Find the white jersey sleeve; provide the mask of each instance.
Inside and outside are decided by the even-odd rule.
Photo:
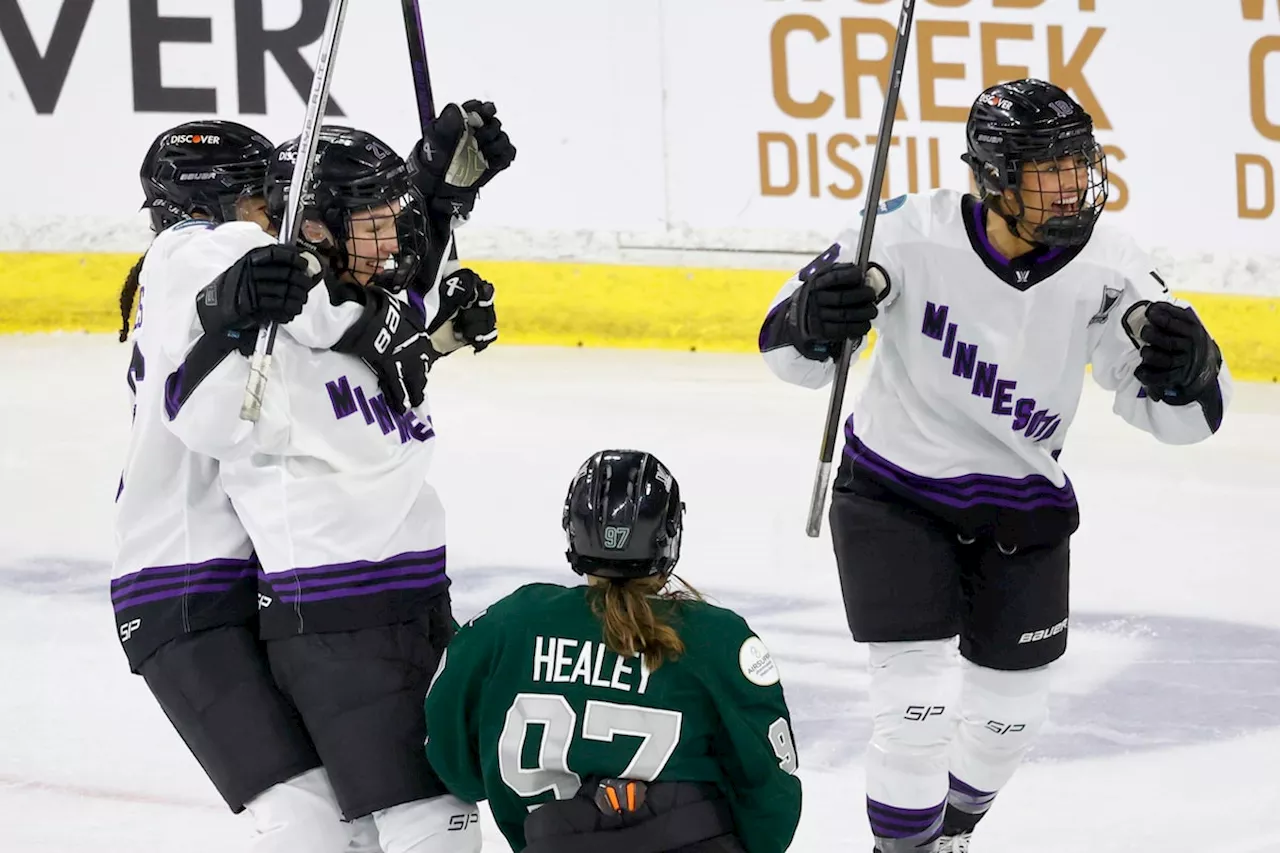
[[[1131,337],[1132,318],[1148,304],[1162,301],[1188,307],[1187,303],[1172,296],[1149,256],[1127,237],[1108,230],[1099,242],[1113,255],[1108,264],[1118,273],[1123,286],[1108,292],[1108,298],[1114,298],[1116,304],[1108,307],[1106,319],[1095,331],[1090,360],[1094,379],[1103,389],[1115,392],[1113,411],[1129,423],[1151,434],[1163,443],[1186,444],[1201,441],[1217,430],[1232,393],[1232,381],[1225,361],[1221,367],[1217,382],[1217,393],[1208,401],[1176,406],[1150,399],[1133,373],[1140,363],[1140,342]]]
[[[824,345],[813,347],[792,340],[785,327],[786,314],[796,291],[813,275],[836,264],[856,264],[860,231],[857,227],[840,232],[833,245],[786,281],[771,303],[759,335],[759,347],[769,368],[783,380],[809,388],[821,388],[834,378],[836,351]],[[880,267],[888,280],[888,290],[882,295],[878,304],[880,315],[871,325],[877,329],[905,284],[900,254],[904,244],[908,244],[926,230],[931,201],[929,196],[900,196],[882,203],[877,215],[870,261]],[[864,340],[855,341],[855,354],[864,346]]]
[[[287,440],[290,417],[286,394],[272,393],[272,387],[287,381],[276,356],[269,365],[267,389],[258,430],[238,416],[249,376],[249,360],[240,353],[249,351],[253,341],[231,335],[205,336],[196,314],[196,294],[250,250],[275,243],[275,239],[251,223],[229,223],[209,232],[207,238],[189,246],[170,259],[172,274],[196,283],[185,302],[185,320],[172,325],[166,346],[181,366],[169,385],[169,428],[193,451],[222,461],[255,452],[269,452]],[[323,284],[312,290],[300,315],[279,328],[276,353],[280,353],[280,337],[287,337],[308,348],[326,350],[339,340],[361,314],[362,306]],[[256,337],[255,330],[245,333]]]

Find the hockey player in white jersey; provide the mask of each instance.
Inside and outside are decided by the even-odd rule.
[[[316,836],[338,838],[336,850],[377,851],[374,826],[345,824],[321,770],[319,757],[296,709],[275,684],[257,638],[258,566],[249,538],[219,482],[217,461],[191,452],[166,428],[166,379],[183,361],[184,347],[168,345],[166,331],[188,324],[193,301],[203,282],[167,275],[171,259],[198,248],[219,223],[238,219],[266,222],[263,186],[272,145],[264,136],[240,124],[222,121],[196,121],[165,130],[149,148],[140,173],[156,239],[130,272],[121,295],[124,342],[135,294],[139,297],[128,380],[134,395],[134,417],[116,502],[114,571],[111,592],[118,632],[131,669],[141,674],[175,728],[233,812],[250,811],[256,832],[253,848],[258,853],[287,853],[298,840],[315,850]],[[244,317],[253,322],[285,322],[297,315],[316,280],[297,251],[275,248],[255,260],[258,275],[244,294]],[[302,808],[309,814],[308,837],[283,838],[278,830],[279,813]]]
[[[423,282],[433,281],[425,217],[440,213],[421,199],[422,170],[410,175],[403,160],[379,139],[359,130],[327,126],[318,141],[312,191],[302,212],[302,243],[326,262],[325,280],[298,317],[280,328],[261,415],[255,425],[237,418],[249,362],[234,351],[256,331],[230,308],[252,274],[243,261],[274,238],[248,226],[228,226],[204,255],[190,257],[184,275],[210,283],[193,303],[188,335],[199,335],[170,381],[170,427],[192,450],[219,459],[223,483],[255,546],[263,570],[259,577],[260,629],[275,680],[302,715],[346,818],[374,817],[383,850],[410,853],[479,850],[477,807],[449,796],[423,757],[422,698],[452,629],[446,572],[443,507],[427,479],[435,435],[423,392],[427,370],[437,357],[465,343],[483,349],[494,333],[461,321],[466,311],[491,312],[492,289],[469,270],[448,273],[444,289],[470,294],[464,302],[442,293],[439,310],[422,311]],[[278,147],[267,180],[268,209],[275,227],[281,222],[297,141]],[[509,163],[495,147],[511,145],[503,133],[471,150],[445,148],[473,162]]]
[[[1043,81],[1023,80],[991,87],[977,98],[967,122],[967,155],[981,196],[942,190],[888,200],[880,207],[865,281],[854,264],[858,231],[852,230],[783,286],[760,330],[760,347],[770,368],[786,381],[817,388],[831,381],[839,343],[879,332],[868,380],[845,427],[846,445],[833,489],[830,523],[849,624],[856,641],[870,643],[873,733],[867,756],[867,811],[880,853],[967,851],[971,832],[1016,768],[1046,719],[1050,664],[1064,653],[1068,635],[1068,540],[1079,520],[1074,491],[1058,460],[1080,398],[1086,366],[1097,383],[1114,394],[1114,413],[1168,444],[1204,441],[1218,429],[1232,389],[1218,347],[1192,309],[1171,296],[1148,256],[1124,233],[1097,222],[1108,196],[1106,165],[1088,114],[1061,89]],[[946,691],[958,635],[963,681],[958,700]]]

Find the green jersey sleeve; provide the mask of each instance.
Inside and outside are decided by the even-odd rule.
[[[493,664],[494,637],[491,625],[483,621],[483,613],[458,630],[444,653],[425,699],[427,734],[426,753],[430,764],[450,792],[467,802],[480,802],[486,798],[479,747],[479,715],[474,711],[480,707],[483,690]]]
[[[731,788],[729,799],[742,842],[749,853],[781,853],[789,847],[799,822],[801,807],[801,784],[797,775],[798,757],[791,728],[791,721],[777,667],[764,643],[753,633],[745,621],[728,611],[719,611],[727,616],[714,637],[698,638],[705,677],[723,725],[715,748]]]

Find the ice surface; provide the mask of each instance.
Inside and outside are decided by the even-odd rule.
[[[1110,399],[1090,382],[1063,456],[1082,505],[1083,527],[1074,539],[1072,648],[1058,667],[1052,722],[1033,758],[1003,793],[977,836],[977,853],[1150,851],[1260,853],[1280,851],[1280,572],[1275,535],[1280,504],[1280,386],[1241,386],[1219,436],[1193,447],[1164,447],[1110,414]],[[679,478],[688,507],[682,574],[720,602],[740,610],[770,645],[782,671],[797,729],[806,807],[794,851],[869,851],[870,839],[862,809],[861,754],[867,733],[865,653],[847,637],[828,537],[810,541],[802,531],[827,395],[785,385],[752,356],[498,347],[478,357],[458,354],[438,366],[430,387],[439,446],[434,475],[449,512],[451,570],[457,614],[464,617],[529,579],[571,582],[558,521],[564,490],[581,460],[605,446],[638,446],[658,454]],[[107,595],[111,511],[129,418],[124,372],[129,350],[106,335],[0,337],[0,678],[0,817],[6,853],[231,853],[246,849],[247,821],[228,814],[138,678],[130,675],[117,641]],[[507,850],[486,814],[486,849]]]

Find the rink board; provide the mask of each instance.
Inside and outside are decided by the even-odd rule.
[[[731,352],[754,351],[765,309],[787,276],[781,271],[551,262],[477,261],[470,266],[499,285],[500,335],[506,343]],[[15,253],[4,255],[0,268],[0,333],[64,331],[104,332],[119,329],[118,296],[120,286],[136,254]],[[1257,381],[1280,382],[1280,298],[1232,294],[1184,293],[1215,335],[1236,378]]]

